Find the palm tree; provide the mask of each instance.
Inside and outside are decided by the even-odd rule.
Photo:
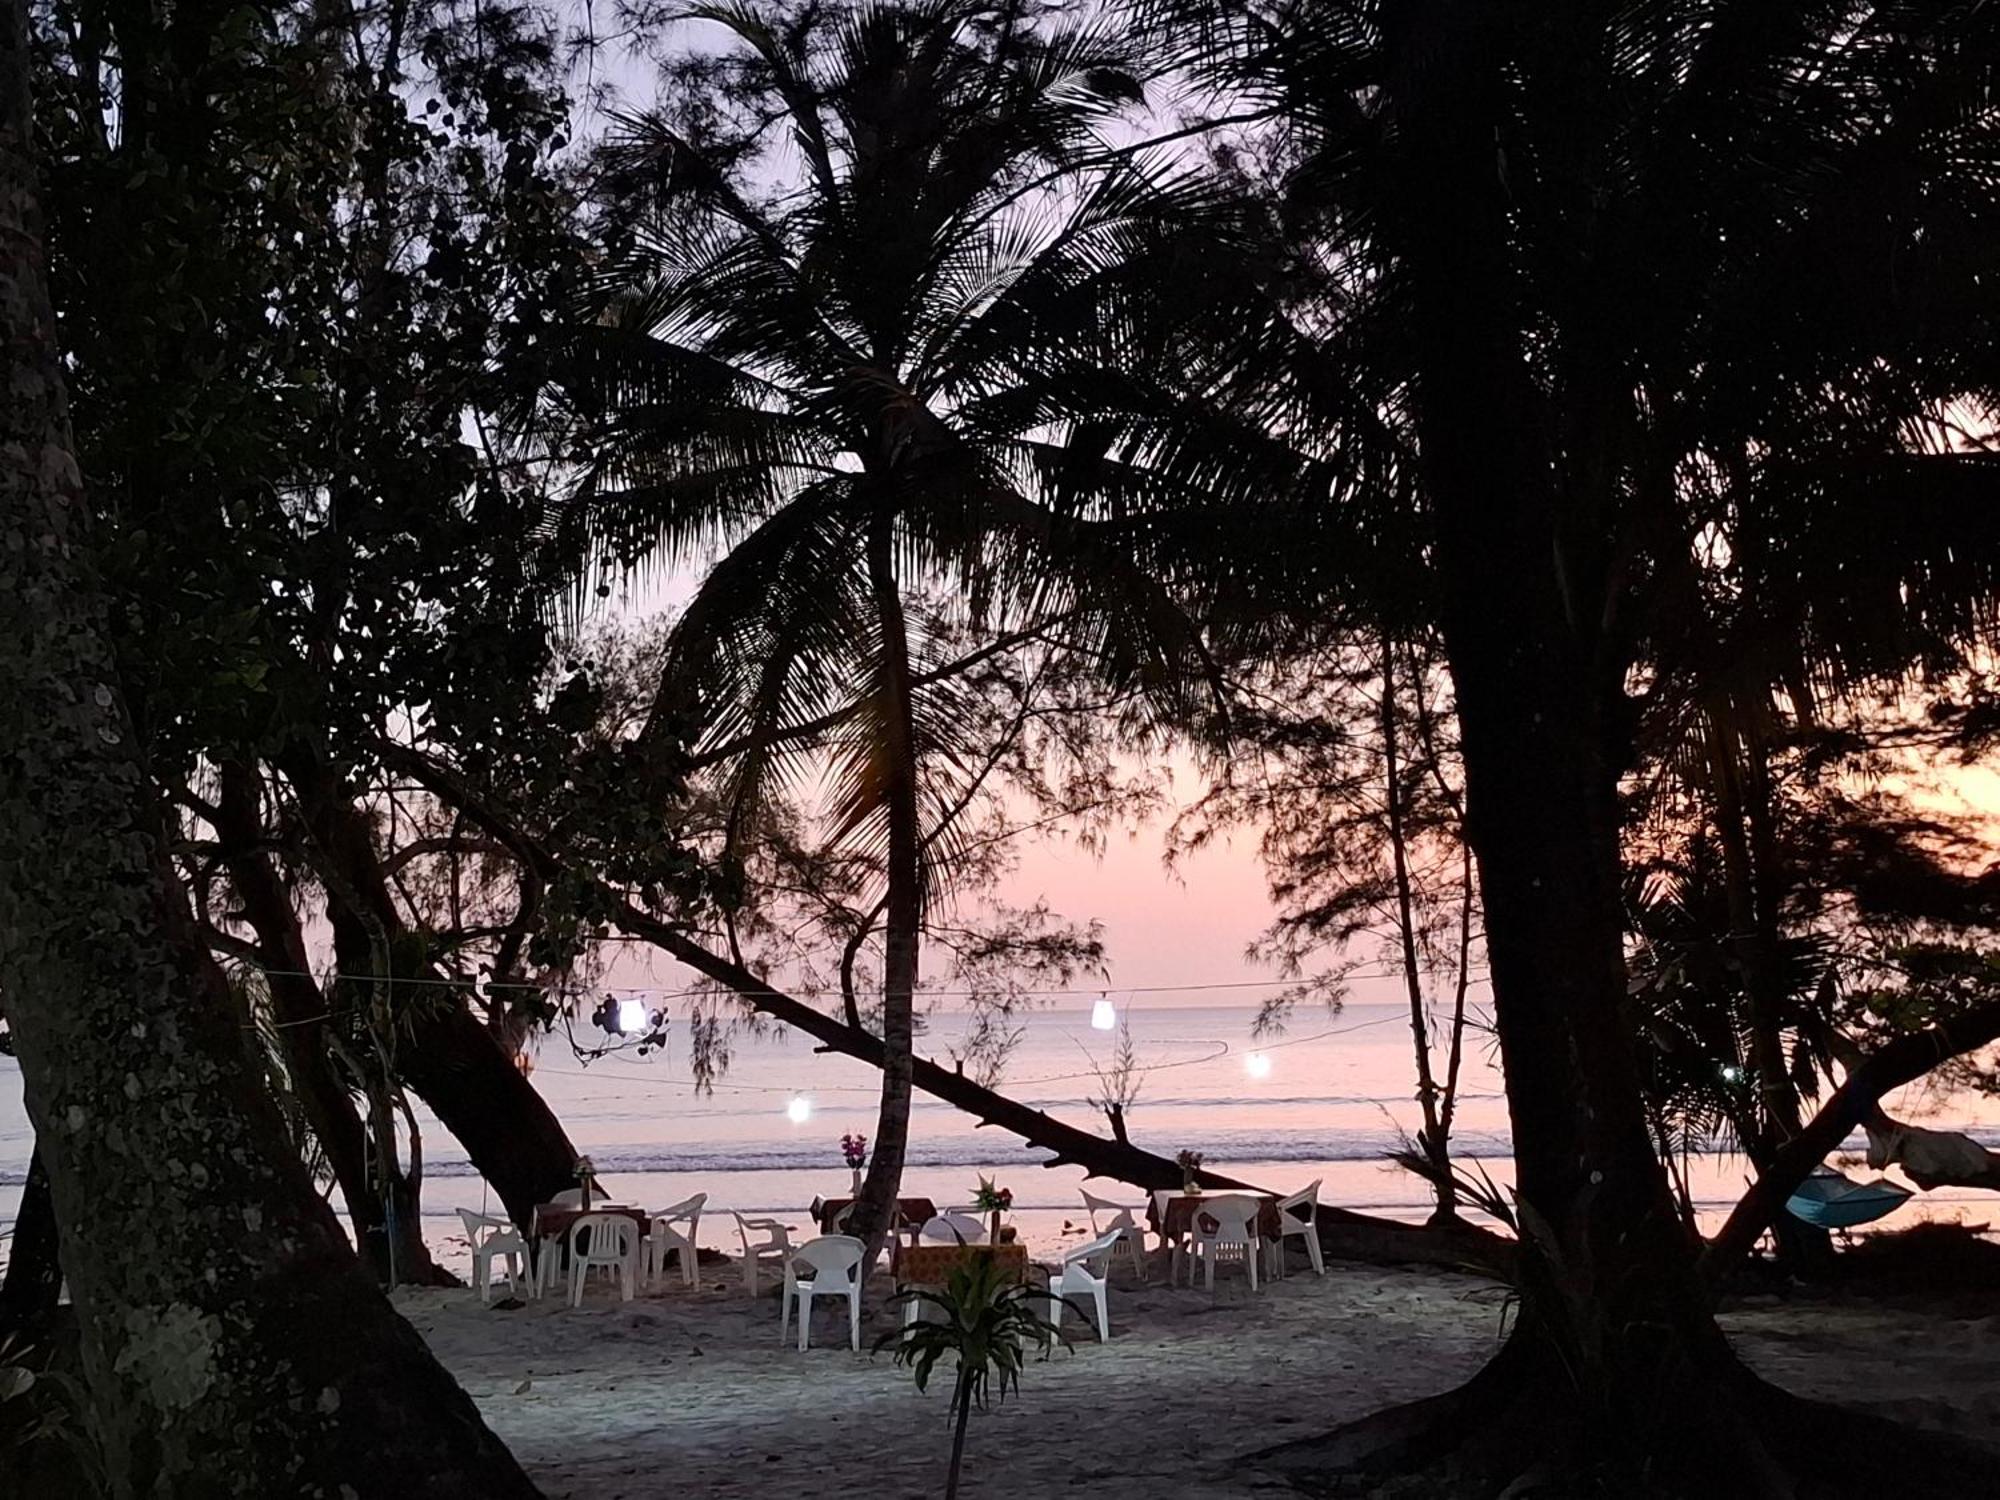
[[[1186,713],[1208,670],[1198,633],[1141,565],[1170,488],[1149,466],[1191,402],[1173,384],[1186,366],[1161,315],[1166,272],[1194,238],[1224,229],[1222,195],[1105,134],[1141,96],[1135,59],[1110,26],[1042,16],[1036,5],[921,0],[860,6],[718,4],[686,12],[725,31],[730,49],[684,68],[680,109],[626,118],[602,157],[608,249],[588,325],[569,329],[554,357],[559,397],[573,414],[583,479],[555,519],[553,549],[566,569],[687,563],[723,547],[671,634],[653,727],[690,725],[725,808],[724,854],[739,861],[769,802],[814,767],[827,773],[829,837],[880,865],[884,890],[863,928],[883,924],[882,1103],[865,1190],[849,1229],[877,1249],[889,1226],[907,1138],[915,993],[925,912],[949,870],[954,819],[993,763],[965,752],[949,640],[980,639],[975,659],[1014,642],[1079,653],[1135,699]]]
[[[2000,19],[1975,3],[1917,7],[1676,0],[1640,5],[1476,5],[1457,0],[1289,0],[1228,6],[1172,0],[1140,7],[1188,27],[1235,114],[1263,114],[1280,212],[1320,292],[1282,285],[1290,322],[1238,318],[1249,399],[1324,452],[1356,456],[1321,510],[1346,535],[1354,499],[1406,482],[1454,681],[1523,1213],[1537,1222],[1519,1331],[1492,1372],[1433,1410],[1440,1447],[1474,1433],[1542,1426],[1534,1392],[1556,1384],[1577,1420],[1558,1441],[1566,1461],[1625,1473],[1640,1462],[1729,1458],[1734,1473],[1771,1489],[1814,1457],[1787,1442],[1809,1419],[1736,1367],[1711,1321],[1646,1123],[1626,987],[1618,789],[1643,724],[1711,677],[1704,595],[1739,594],[1799,667],[1793,679],[1828,691],[1946,661],[1982,636],[2000,587],[1991,505],[2000,463],[1949,435],[1993,409],[1995,285],[1984,269],[2000,206],[1991,186]],[[1367,463],[1386,427],[1416,456],[1415,468]],[[1547,1456],[1550,1436],[1485,1457],[1503,1470]]]

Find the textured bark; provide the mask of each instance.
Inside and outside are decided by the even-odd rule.
[[[225,980],[199,942],[166,860],[163,831],[117,683],[102,592],[88,566],[84,498],[71,444],[39,241],[25,3],[14,0],[0,31],[0,328],[9,400],[0,409],[0,980],[59,1220],[106,1460],[116,1494],[208,1497],[306,1494],[528,1496],[535,1492],[464,1395],[367,1279],[290,1151],[245,1049]]]
[[[893,569],[891,521],[886,513],[875,523],[869,542],[869,571],[880,636],[881,754],[888,825],[887,894],[885,905],[881,1096],[868,1170],[847,1231],[864,1242],[871,1265],[892,1228],[907,1148],[912,1101],[913,1017],[922,906],[922,885],[917,770],[907,633],[899,588]]]
[[[232,886],[261,953],[285,1065],[312,1130],[332,1168],[353,1225],[357,1247],[378,1281],[389,1282],[392,1264],[398,1280],[430,1284],[453,1284],[457,1280],[434,1265],[422,1236],[420,1213],[403,1212],[395,1217],[393,1246],[390,1221],[370,1170],[367,1131],[352,1094],[335,1071],[325,1014],[327,1001],[310,975],[312,963],[291,893],[259,845],[263,832],[255,773],[240,761],[221,765],[217,833]]]
[[[576,1152],[552,1110],[460,995],[422,955],[422,936],[407,929],[393,901],[367,819],[334,773],[310,751],[297,747],[283,758],[282,767],[305,811],[327,889],[338,971],[353,976],[375,976],[385,963],[394,981],[397,1022],[403,1033],[393,1061],[398,1075],[438,1116],[525,1231],[535,1205],[574,1185]]]
[[[0,1281],[0,1344],[11,1334],[28,1333],[58,1306],[63,1277],[60,1261],[60,1239],[47,1174],[38,1148],[32,1155],[8,1246],[8,1260],[4,1281]]]

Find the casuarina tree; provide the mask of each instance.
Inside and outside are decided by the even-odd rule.
[[[1347,465],[1318,499],[1324,536],[1357,533],[1356,497],[1392,498],[1418,518],[1462,734],[1468,838],[1477,861],[1524,1236],[1522,1318],[1503,1355],[1466,1389],[1373,1430],[1500,1485],[1526,1470],[1587,1472],[1623,1489],[1783,1493],[1798,1472],[1861,1486],[1850,1442],[1740,1369],[1713,1322],[1663,1170],[1648,1141],[1624,953],[1619,790],[1643,717],[1703,680],[1694,581],[1702,571],[1777,606],[1805,657],[1837,638],[1848,678],[1907,665],[1915,633],[1945,652],[1979,641],[2000,583],[1990,457],[1932,441],[1960,412],[1992,409],[1994,74],[2000,23],[1985,6],[1724,3],[1490,5],[1455,0],[1147,6],[1180,22],[1238,117],[1267,124],[1223,153],[1237,179],[1265,183],[1294,255],[1266,285],[1279,314],[1237,323],[1248,383],[1296,441]],[[1414,462],[1369,468],[1386,426]]]

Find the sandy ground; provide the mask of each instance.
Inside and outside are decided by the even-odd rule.
[[[549,1300],[514,1310],[484,1309],[468,1291],[403,1291],[397,1300],[551,1500],[650,1500],[650,1496],[939,1496],[948,1452],[948,1370],[922,1395],[888,1357],[867,1352],[892,1315],[879,1307],[863,1324],[863,1353],[845,1347],[845,1308],[821,1304],[810,1352],[780,1345],[775,1294],[751,1300],[735,1268],[705,1269],[700,1292],[679,1288],[624,1304],[599,1289],[577,1311]],[[1065,1321],[1075,1346],[1027,1369],[1019,1395],[971,1419],[964,1496],[1090,1495],[1093,1500],[1208,1500],[1291,1491],[1235,1460],[1395,1402],[1437,1392],[1471,1372],[1496,1345],[1503,1293],[1491,1283],[1448,1275],[1330,1264],[1323,1280],[1302,1269],[1253,1296],[1233,1272],[1214,1292],[1136,1285],[1125,1270],[1114,1280],[1109,1344]],[[1962,1319],[1869,1305],[1753,1299],[1724,1320],[1753,1367],[1799,1393],[1868,1406],[1892,1416],[1989,1440],[2000,1424],[1999,1318]]]

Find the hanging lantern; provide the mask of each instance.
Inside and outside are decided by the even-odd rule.
[[[1246,1071],[1251,1078],[1260,1080],[1268,1078],[1272,1074],[1273,1064],[1267,1053],[1261,1052],[1252,1052],[1246,1055],[1245,1062]]]
[[[789,1101],[786,1111],[789,1120],[794,1124],[804,1124],[811,1120],[813,1109],[812,1103],[809,1097],[804,1095],[795,1095]]]
[[[1106,1031],[1115,1029],[1117,1022],[1115,1006],[1108,998],[1099,998],[1092,1007],[1091,1024],[1095,1030]]]
[[[616,1009],[617,1031],[624,1035],[642,1033],[648,1029],[649,1019],[647,1009],[641,1000],[628,997],[619,1001]]]

